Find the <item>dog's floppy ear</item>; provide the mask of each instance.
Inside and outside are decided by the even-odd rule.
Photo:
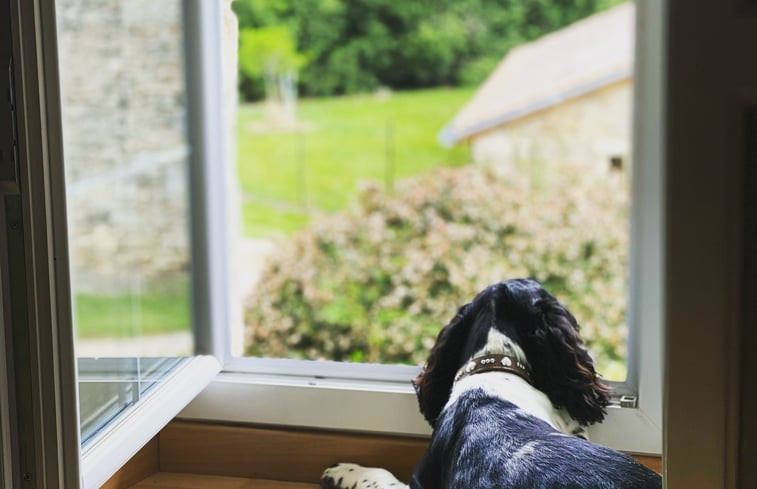
[[[413,382],[417,395],[420,411],[432,427],[449,398],[454,378],[461,362],[460,358],[473,317],[471,312],[472,306],[468,304],[460,308],[458,312],[451,322],[440,331],[435,344],[431,351],[423,370]]]
[[[531,361],[533,382],[536,388],[545,393],[556,407],[566,409],[571,417],[584,426],[604,420],[609,399],[610,389],[596,374],[593,362],[578,333],[578,323],[571,313],[551,295],[538,300],[534,305],[538,309],[535,329],[528,336],[528,356]]]

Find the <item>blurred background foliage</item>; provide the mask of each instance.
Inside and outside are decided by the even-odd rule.
[[[245,297],[245,355],[377,363],[422,364],[441,327],[485,286],[504,279],[528,276],[539,281],[574,313],[601,374],[612,380],[625,379],[629,185],[627,172],[594,173],[562,161],[535,162],[509,171],[472,163],[466,147],[440,148],[437,133],[511,48],[616,4],[620,0],[234,0],[240,28],[240,98],[247,102],[239,112],[238,156],[247,239],[268,241],[273,251]],[[299,99],[296,117],[286,106]],[[271,112],[272,100],[284,109]]]
[[[265,78],[259,67],[268,64],[270,57],[287,59],[298,68],[297,85],[300,96],[321,96],[374,91],[381,86],[396,90],[480,83],[509,49],[616,4],[622,0],[416,0],[408,1],[386,0],[235,0],[233,7],[239,19],[240,35],[240,95],[243,101],[254,101],[265,97]],[[263,41],[267,49],[256,49]]]
[[[422,364],[440,329],[462,304],[469,302],[483,287],[507,278],[534,277],[569,308],[578,320],[601,373],[612,379],[625,379],[625,308],[628,242],[628,178],[622,173],[593,178],[580,168],[561,167],[560,178],[527,178],[507,176],[481,164],[441,169],[401,182],[395,195],[386,195],[378,185],[367,184],[355,206],[314,222],[279,246],[245,305],[247,355],[385,363]]]

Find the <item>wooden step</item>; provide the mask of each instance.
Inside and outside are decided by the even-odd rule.
[[[212,476],[180,473],[158,472],[148,477],[135,485],[131,486],[131,489],[319,489],[319,485],[303,483],[274,481],[270,480],[217,476]]]

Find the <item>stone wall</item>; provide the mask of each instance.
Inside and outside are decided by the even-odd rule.
[[[471,140],[472,155],[476,162],[523,168],[529,165],[547,165],[556,162],[584,165],[590,171],[607,172],[610,167],[610,158],[620,157],[625,165],[629,162],[632,132],[632,82],[628,79],[518,119],[477,136]]]
[[[56,0],[62,88],[64,139],[72,274],[76,291],[116,293],[149,287],[169,285],[188,278],[190,264],[189,233],[188,155],[181,0]],[[227,20],[224,24],[233,40],[236,35],[236,23]],[[224,0],[226,16],[231,15],[230,0]],[[236,63],[228,69],[235,74]]]

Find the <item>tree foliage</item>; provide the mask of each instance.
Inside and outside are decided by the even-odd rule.
[[[298,70],[304,63],[304,56],[297,52],[295,44],[287,28],[282,25],[275,25],[258,28],[245,28],[240,30],[239,70],[249,77],[270,75]]]
[[[296,116],[297,81],[300,68],[305,64],[305,56],[297,51],[292,35],[286,25],[277,24],[255,28],[244,28],[240,30],[239,68],[241,77],[250,80],[262,80],[264,94],[269,103],[270,111],[269,115],[287,124],[294,124]]]
[[[306,95],[329,95],[372,90],[380,86],[402,89],[480,82],[510,48],[538,37],[612,5],[619,4],[622,0],[416,0],[408,1],[386,0],[234,0],[234,9],[238,16],[241,29],[285,26],[296,40],[296,50],[308,60],[299,77],[300,92]],[[255,90],[255,76],[244,70],[241,74],[243,96],[247,99],[260,98],[261,92]],[[243,35],[240,39],[240,65],[245,62],[241,55],[251,50],[244,44],[248,42]]]

